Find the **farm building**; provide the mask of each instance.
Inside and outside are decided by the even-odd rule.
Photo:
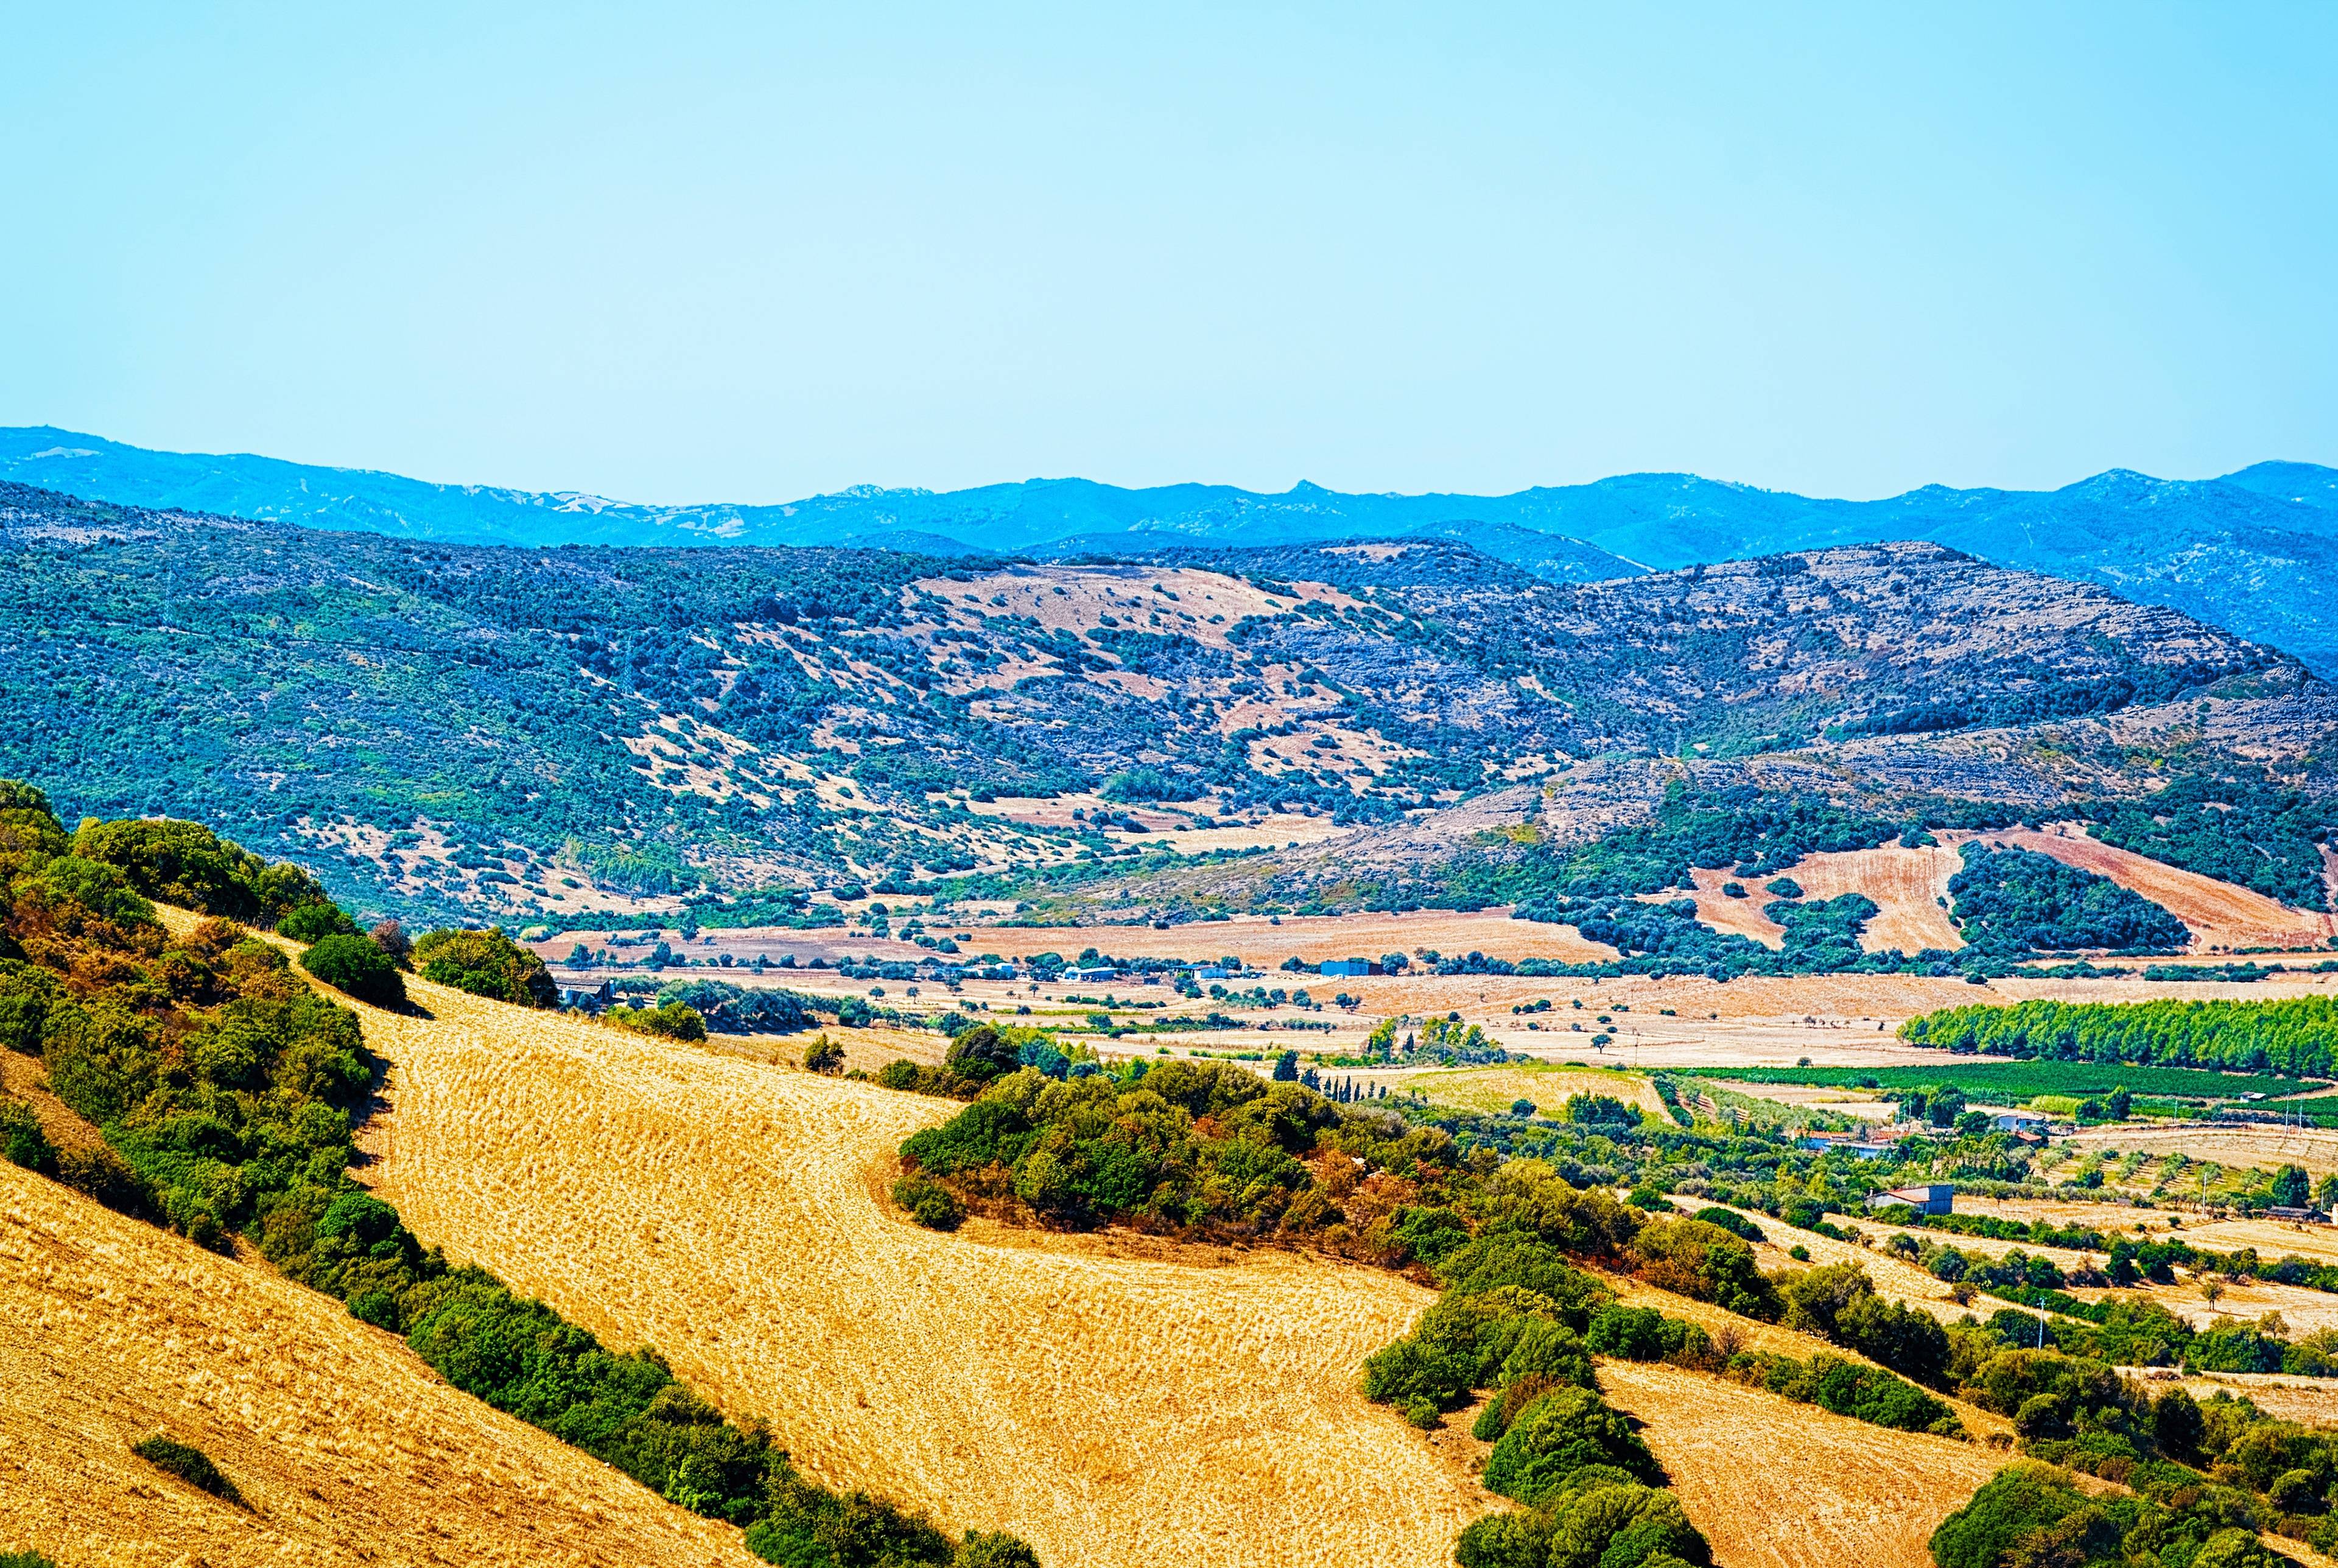
[[[1867,1200],[1869,1210],[1874,1210],[1904,1204],[1922,1215],[1945,1215],[1953,1211],[1954,1187],[1948,1184],[1928,1184],[1905,1187],[1871,1194]]]
[[[1988,1112],[1992,1124],[1997,1130],[2005,1132],[2042,1133],[2047,1130],[2049,1119],[2046,1113],[2023,1108],[2009,1108]]]
[[[1358,958],[1325,961],[1320,965],[1319,974],[1328,977],[1341,977],[1376,975],[1385,973],[1381,965],[1377,962]]]
[[[1864,1134],[1816,1132],[1805,1133],[1799,1141],[1800,1147],[1822,1152],[1842,1151],[1865,1161],[1878,1158],[1891,1151],[1892,1143]]]

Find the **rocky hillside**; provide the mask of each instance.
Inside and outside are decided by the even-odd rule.
[[[2050,492],[1925,487],[1871,502],[1809,497],[1679,474],[1636,474],[1498,496],[1347,495],[1303,483],[1279,495],[1196,483],[1134,490],[1080,479],[1036,479],[948,493],[868,486],[775,505],[639,505],[586,494],[429,484],[392,475],[290,464],[263,457],[153,452],[50,427],[0,429],[0,478],[84,496],[458,544],[798,545],[845,543],[934,554],[1127,553],[1180,542],[1219,547],[1303,544],[1357,538],[1449,537],[1557,582],[1584,582],[1719,561],[1890,540],[1929,540],[2002,564],[2100,584],[2135,600],[2174,607],[2338,674],[2338,471],[2304,463],[2263,463],[2215,479],[2175,482],[2116,469]]]
[[[2024,803],[2074,786],[2133,793],[2148,772],[2133,748],[2274,760],[2312,785],[2329,696],[2298,662],[2175,612],[1916,543],[1847,547],[1586,583],[1557,583],[1449,541],[1406,540],[1047,562],[820,549],[704,551],[461,547],[119,506],[0,486],[0,772],[39,779],[75,811],[201,816],[268,852],[304,858],[367,906],[555,913],[702,891],[1134,860],[1145,842],[1232,847],[1243,825],[1304,813],[1407,843],[1482,830],[1489,794],[1529,781],[1553,828],[1645,807],[1655,780],[1686,769],[1829,794],[1924,792]]]

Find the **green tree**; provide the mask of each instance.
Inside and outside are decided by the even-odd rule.
[[[333,934],[322,936],[301,955],[300,965],[319,980],[359,1000],[385,1009],[403,1009],[407,1001],[402,978],[394,965],[369,938],[353,934]]]
[[[1542,1396],[1522,1412],[1488,1456],[1482,1478],[1488,1488],[1529,1504],[1562,1485],[1571,1475],[1589,1465],[1613,1465],[1648,1485],[1661,1485],[1665,1478],[1661,1466],[1626,1420],[1591,1390],[1570,1386]]]
[[[557,1003],[557,990],[542,959],[533,951],[512,941],[501,929],[440,929],[427,933],[415,942],[411,957],[423,978],[477,995],[520,1005],[549,1008]]]
[[[2273,1180],[2269,1194],[2271,1204],[2278,1207],[2304,1208],[2310,1205],[2312,1192],[2310,1175],[2302,1166],[2287,1164],[2279,1168]]]

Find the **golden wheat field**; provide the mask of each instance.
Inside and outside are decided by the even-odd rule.
[[[1204,1254],[1038,1238],[978,1226],[945,1237],[896,1219],[881,1198],[891,1152],[907,1133],[949,1114],[950,1104],[632,1036],[414,984],[429,1021],[366,1013],[368,1041],[394,1064],[369,1178],[422,1237],[490,1269],[621,1347],[652,1343],[730,1416],[763,1418],[807,1470],[831,1485],[869,1487],[927,1510],[952,1528],[1007,1529],[1030,1541],[1049,1564],[1446,1564],[1457,1531],[1491,1501],[1392,1413],[1366,1404],[1355,1388],[1362,1357],[1404,1331],[1430,1294],[1394,1275],[1284,1252]]]
[[[451,1563],[463,1564],[752,1565],[736,1531],[683,1513],[591,1457],[441,1383],[398,1338],[357,1322],[334,1300],[281,1279],[267,1267],[218,1256],[0,1161],[0,1551],[38,1549],[68,1564]],[[147,1465],[130,1446],[161,1431],[210,1455],[251,1505],[240,1511]]]
[[[1714,1562],[1725,1568],[1932,1568],[1927,1542],[1939,1523],[2009,1460],[2008,1454],[1985,1445],[1881,1428],[1722,1379],[1660,1364],[1601,1362],[1598,1377],[1610,1403],[1644,1423],[1643,1436],[1667,1472],[1685,1510],[1712,1543]]]

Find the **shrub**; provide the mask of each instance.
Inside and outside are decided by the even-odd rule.
[[[1662,1468],[1627,1421],[1589,1389],[1567,1387],[1541,1396],[1523,1411],[1488,1455],[1482,1479],[1488,1488],[1529,1504],[1560,1487],[1574,1473],[1590,1465],[1613,1465],[1645,1484],[1661,1485],[1665,1478]]]
[[[322,935],[300,957],[301,966],[319,980],[359,1000],[387,1009],[403,1009],[407,1001],[402,978],[388,956],[369,938],[346,932]]]
[[[19,1101],[0,1098],[0,1155],[16,1165],[44,1175],[53,1175],[56,1168],[56,1152],[31,1108]]]
[[[1667,1560],[1687,1564],[1709,1563],[1709,1546],[1670,1493],[1636,1484],[1601,1485],[1577,1493],[1561,1507],[1551,1511],[1548,1561],[1555,1564],[1595,1564],[1601,1568],[1641,1568]]]
[[[1003,1533],[968,1532],[951,1561],[952,1568],[1039,1568],[1039,1561],[1034,1550],[1017,1537]]]
[[[201,1451],[161,1434],[155,1434],[135,1444],[132,1451],[151,1464],[204,1492],[239,1507],[246,1506],[237,1488]]]
[[[152,903],[137,893],[121,869],[107,863],[64,854],[47,862],[25,890],[47,903],[74,905],[102,921],[118,927],[150,926],[156,921]]]
[[[824,1033],[807,1047],[803,1058],[803,1066],[813,1073],[834,1074],[842,1070],[847,1055],[842,1046],[831,1041]]]
[[[1716,1226],[1751,1242],[1763,1243],[1767,1236],[1754,1220],[1731,1210],[1716,1207],[1707,1207],[1697,1210],[1690,1217],[1697,1221]]]
[[[1435,1409],[1451,1408],[1466,1401],[1477,1384],[1477,1367],[1473,1357],[1409,1336],[1394,1341],[1366,1359],[1363,1389],[1367,1399],[1410,1407],[1414,1400],[1428,1400]]]
[[[1027,1038],[1036,1038],[1036,1032],[1003,1028],[988,1024],[978,1024],[958,1034],[950,1044],[945,1059],[945,1066],[955,1074],[977,1083],[987,1083],[1018,1070],[1022,1063],[1022,1049]]]
[[[624,1030],[686,1042],[702,1042],[709,1036],[704,1019],[696,1010],[676,1001],[648,1008],[614,1008],[604,1015],[607,1022]]]
[[[54,1560],[36,1551],[0,1552],[0,1568],[59,1568]]]
[[[444,929],[428,932],[413,945],[412,960],[424,978],[483,997],[527,1006],[550,1007],[557,1002],[557,991],[541,958],[496,928]]]
[[[921,1171],[911,1171],[897,1180],[892,1188],[892,1199],[919,1224],[933,1230],[953,1230],[963,1221],[964,1210],[959,1200],[949,1189]]]
[[[2011,1560],[2017,1546],[2039,1535],[2086,1507],[2086,1500],[2067,1472],[2032,1460],[2009,1465],[1982,1485],[1964,1506],[1947,1516],[1930,1537],[1930,1547],[1938,1568],[1999,1568]]]
[[[329,902],[317,902],[300,905],[284,912],[276,923],[277,933],[295,942],[313,944],[329,936],[355,935],[355,923],[338,906]]]
[[[1651,1284],[1720,1306],[1734,1312],[1767,1321],[1777,1319],[1782,1309],[1775,1287],[1761,1273],[1750,1246],[1729,1231],[1701,1220],[1659,1220],[1642,1229],[1631,1246],[1641,1265],[1639,1272]]]
[[[150,1207],[150,1194],[135,1172],[108,1146],[66,1148],[57,1152],[55,1176],[59,1181],[117,1212],[138,1214]]]
[[[1668,1317],[1653,1308],[1633,1308],[1616,1304],[1602,1308],[1593,1318],[1582,1339],[1583,1347],[1591,1353],[1637,1361],[1653,1361],[1702,1348],[1710,1341],[1701,1329],[1692,1324]]]
[[[770,1514],[746,1530],[745,1547],[769,1562],[791,1568],[827,1568],[865,1564],[877,1568],[956,1568],[978,1563],[986,1568],[1025,1568],[1029,1557],[1027,1547],[1017,1556],[1013,1537],[969,1537],[968,1546],[987,1555],[968,1557],[921,1515],[908,1514],[866,1494],[831,1494],[791,1475],[774,1487]]]
[[[263,868],[260,860],[198,823],[171,819],[87,820],[83,821],[73,840],[73,854],[121,867],[131,885],[146,897],[202,913],[240,920],[255,919],[261,912],[254,884]]]

